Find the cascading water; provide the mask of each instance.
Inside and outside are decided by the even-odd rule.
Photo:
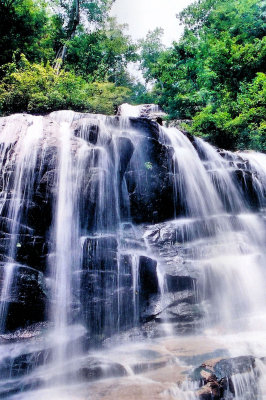
[[[20,245],[19,240],[20,228],[20,224],[23,224],[32,195],[32,187],[35,176],[35,170],[37,159],[38,144],[42,137],[42,117],[29,117],[29,125],[25,130],[19,131],[11,124],[14,132],[10,132],[10,126],[4,127],[1,144],[2,150],[1,162],[2,176],[1,200],[2,204],[2,215],[5,219],[7,231],[10,239],[7,243],[6,253],[6,257],[9,261],[2,267],[3,273],[1,293],[0,312],[1,320],[0,325],[2,333],[5,327],[10,293],[12,292],[12,288],[14,277],[17,267],[14,263],[17,249]],[[11,173],[7,171],[10,165],[6,160],[11,159],[15,164],[15,170]],[[11,143],[15,143],[15,154],[13,155],[14,150]],[[27,227],[21,229],[27,231]]]
[[[265,155],[256,153],[240,153],[220,152],[200,139],[187,136],[175,129],[160,128],[157,123],[145,118],[146,114],[159,112],[158,107],[125,105],[120,110],[121,118],[61,111],[42,117],[33,117],[20,114],[3,118],[0,135],[1,155],[1,215],[0,328],[0,398],[20,399],[90,399],[147,400],[159,398],[189,400],[200,398],[201,389],[197,382],[183,381],[188,369],[209,358],[232,356],[233,367],[222,364],[216,370],[231,383],[224,390],[224,399],[263,400],[266,373],[264,364],[266,325],[263,321],[265,314],[265,226],[263,221],[265,205]],[[239,355],[251,357],[245,368],[239,366]]]

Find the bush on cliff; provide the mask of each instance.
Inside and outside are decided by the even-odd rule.
[[[66,72],[63,68],[58,72],[53,69],[49,63],[45,64],[30,63],[23,54],[19,63],[10,63],[5,66],[5,76],[0,85],[0,110],[2,114],[8,114],[18,112],[24,112],[43,113],[61,109],[74,109],[80,111],[97,112],[99,113],[112,114],[117,104],[119,104],[127,100],[130,94],[130,89],[123,87],[116,87],[113,83],[103,82],[99,83],[97,82],[89,83],[80,76],[78,76],[71,72]]]

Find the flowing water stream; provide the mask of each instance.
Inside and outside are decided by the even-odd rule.
[[[255,367],[232,375],[233,392],[227,389],[224,399],[264,400],[266,384],[266,316],[265,221],[266,155],[253,152],[233,153],[218,150],[199,138],[192,138],[173,128],[160,127],[155,123],[139,117],[142,108],[126,105],[120,109],[120,118],[61,111],[42,117],[20,114],[2,118],[0,138],[1,189],[0,340],[0,398],[23,400],[36,399],[146,400],[167,399],[194,400],[200,383],[187,378],[190,372],[208,359],[245,356],[256,357]],[[159,110],[155,107],[148,110],[154,114]]]

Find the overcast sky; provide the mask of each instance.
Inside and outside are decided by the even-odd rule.
[[[116,0],[112,9],[112,15],[117,16],[118,22],[121,23],[127,23],[129,27],[128,33],[135,39],[137,39],[145,37],[148,31],[161,26],[164,30],[163,43],[169,46],[173,40],[177,40],[180,36],[182,32],[182,28],[179,24],[179,22],[176,18],[176,14],[186,7],[195,0]]]

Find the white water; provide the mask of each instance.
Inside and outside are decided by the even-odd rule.
[[[127,116],[134,117],[139,117],[141,112],[142,106],[136,105],[138,106],[134,106],[127,103],[121,105],[121,116],[124,117],[129,117]]]
[[[8,306],[10,299],[10,295],[12,287],[14,272],[14,270],[16,266],[14,263],[7,263],[5,267],[1,267],[4,268],[3,279],[1,290],[0,303],[0,332],[4,332],[3,331],[5,327],[6,318],[8,310]]]
[[[256,192],[258,193],[261,207],[265,207],[266,205],[266,195],[265,191],[266,185],[266,155],[261,153],[253,152],[248,152],[246,153],[240,153],[240,154],[244,159],[248,160],[251,166],[252,170],[256,172],[257,176],[257,178],[255,175],[255,180]]]
[[[200,148],[200,154],[204,156],[204,164],[200,159],[193,146],[183,134],[175,129],[163,130],[163,139],[168,139],[174,148],[174,166],[176,203],[181,202],[188,217],[194,217],[199,218],[198,223],[204,218],[204,225],[197,226],[197,221],[191,227],[190,235],[192,240],[189,244],[189,249],[194,263],[203,273],[199,280],[200,290],[202,298],[211,296],[211,301],[206,310],[207,326],[212,318],[229,327],[235,324],[235,318],[245,315],[248,325],[248,316],[261,309],[265,310],[265,292],[264,288],[265,276],[263,261],[265,253],[265,229],[258,216],[249,212],[245,205],[245,199],[241,198],[241,193],[229,172],[223,159],[214,148],[200,139],[196,139],[196,146]],[[207,239],[203,237],[203,227],[207,234]],[[195,231],[198,239],[193,241]],[[230,214],[226,213],[229,205]],[[234,215],[234,220],[229,217]],[[212,179],[214,173],[216,179]]]
[[[16,116],[11,117],[11,127],[8,123],[2,132],[1,141],[2,150],[1,153],[1,168],[4,172],[9,165],[6,160],[15,158],[14,184],[10,200],[6,197],[10,188],[10,181],[12,181],[12,176],[8,171],[2,175],[7,176],[6,181],[3,182],[1,195],[2,209],[7,206],[6,219],[10,236],[10,242],[7,253],[7,257],[9,261],[3,268],[7,270],[4,272],[1,293],[0,315],[1,319],[0,326],[0,333],[5,325],[5,320],[8,309],[8,293],[11,289],[16,269],[13,262],[16,255],[17,247],[20,246],[19,237],[20,224],[23,224],[22,218],[30,203],[33,192],[32,187],[34,180],[37,158],[38,146],[43,136],[43,121],[42,117],[37,117],[27,116],[27,127],[20,131],[21,127],[15,123]],[[15,145],[14,156],[11,152],[13,142]],[[28,227],[25,226],[25,232]]]
[[[188,139],[181,132],[174,128],[163,129],[163,139],[167,138],[174,149],[173,165],[175,197],[174,198],[176,213],[180,203],[184,210],[184,214],[190,217],[193,216],[209,216],[215,214],[220,214],[222,211],[222,203],[221,203],[206,171],[196,151]]]
[[[135,193],[138,197],[149,183],[148,170],[153,168],[142,145],[142,132],[130,128],[129,120],[118,126],[104,117],[88,116],[67,111],[50,114],[51,120],[57,124],[58,162],[53,208],[53,219],[49,234],[51,246],[49,255],[51,296],[49,303],[49,319],[52,325],[43,345],[38,350],[52,351],[52,360],[17,381],[22,387],[32,380],[41,381],[41,390],[13,395],[14,399],[42,398],[63,399],[98,399],[100,391],[92,385],[78,384],[80,366],[86,365],[88,355],[102,361],[100,368],[103,378],[111,378],[109,362],[120,362],[129,377],[133,375],[132,365],[143,363],[144,350],[160,346],[159,360],[167,358],[167,368],[171,369],[173,349],[165,351],[164,342],[149,341],[139,348],[131,343],[125,347],[94,353],[83,348],[84,337],[90,344],[91,336],[112,335],[138,324],[140,308],[139,255],[153,258],[158,262],[157,275],[160,289],[162,309],[167,306],[164,279],[168,266],[162,255],[155,255],[146,237],[141,241],[138,230],[130,220],[129,197],[125,180],[119,181],[120,167],[119,138],[130,139],[135,148],[130,167],[134,172],[136,185]],[[265,227],[260,214],[251,211],[233,174],[233,168],[214,148],[200,139],[194,140],[197,151],[188,138],[177,130],[162,128],[159,140],[174,149],[173,159],[168,162],[172,165],[175,218],[168,224],[176,230],[176,239],[168,245],[176,249],[174,254],[193,266],[197,282],[198,297],[205,314],[201,327],[206,336],[193,352],[199,352],[208,340],[220,341],[232,356],[253,354],[257,357],[265,356],[266,325],[264,321],[266,313],[265,275]],[[37,146],[43,136],[42,117],[32,117],[32,124],[21,135],[16,147],[17,154],[15,175],[8,217],[12,222],[10,231],[12,237],[10,249],[7,255],[11,260],[16,256],[17,237],[21,220],[21,204],[28,206],[31,196],[37,157]],[[142,375],[138,379],[139,386],[144,388],[156,382],[163,399],[194,399],[195,385],[185,384],[175,386],[176,378],[169,378],[168,386],[157,381],[155,376]],[[241,157],[248,160],[253,171],[257,174],[256,190],[259,194],[261,210],[265,206],[266,172],[265,155],[254,153],[242,153]],[[259,380],[254,372],[233,377],[237,399],[253,400],[253,393],[246,390]],[[15,263],[6,263],[2,287],[0,312],[2,329],[7,314],[6,299],[11,288]],[[11,117],[1,139],[3,169],[8,167],[3,161],[15,140],[12,134],[15,128]],[[266,375],[263,362],[257,364],[260,371],[259,386],[259,400],[263,399]],[[93,124],[99,125],[100,133],[96,143],[89,142],[86,129]],[[84,311],[80,298],[81,289],[94,297],[91,305]],[[125,105],[121,116],[138,116],[141,108]],[[77,120],[83,127],[77,138],[73,133]],[[3,210],[6,200],[6,186],[3,186],[1,201]],[[175,332],[169,324],[161,330],[169,335]],[[130,290],[126,291],[122,283],[130,281]],[[150,400],[148,389],[140,399]],[[138,395],[126,396],[117,399],[136,399]],[[130,255],[128,265],[123,263],[124,255]],[[23,344],[21,344],[17,353],[23,355]],[[130,227],[128,234],[123,227],[123,223]],[[113,377],[110,390],[117,385]],[[11,378],[5,385],[15,385]],[[182,362],[177,361],[176,368],[181,368]],[[84,271],[88,275],[84,286]],[[146,176],[141,168],[146,165]],[[152,362],[152,355],[147,361]],[[100,288],[99,281],[104,282]],[[86,261],[89,266],[82,265]]]

